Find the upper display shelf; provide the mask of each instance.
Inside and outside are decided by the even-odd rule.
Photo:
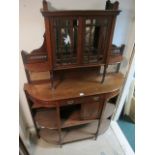
[[[122,54],[118,53],[115,55],[111,52],[113,48],[112,46],[112,42],[115,25],[116,18],[120,11],[118,9],[119,3],[117,2],[111,3],[110,0],[107,0],[105,10],[89,10],[83,11],[78,10],[70,11],[72,10],[60,11],[48,11],[48,3],[44,0],[43,1],[43,9],[40,10],[44,18],[45,24],[45,29],[44,42],[41,48],[33,51],[29,54],[23,51],[22,54],[25,66],[28,71],[31,67],[36,68],[35,62],[38,66],[37,72],[45,62],[45,70],[50,70],[52,77],[55,70],[60,70],[74,68],[84,67],[99,66],[104,65],[103,82],[105,76],[108,65],[120,62],[122,59]]]

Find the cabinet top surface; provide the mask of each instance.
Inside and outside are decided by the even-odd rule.
[[[54,10],[50,11],[41,9],[42,14],[46,16],[86,16],[90,15],[93,16],[97,16],[112,15],[116,15],[120,13],[122,11],[118,10],[56,10],[52,11]]]
[[[91,74],[93,73],[89,73],[85,74],[80,74],[77,76],[73,78],[69,78],[65,79],[62,81],[57,81],[56,84],[56,88],[52,90],[51,83],[37,84],[25,84],[24,86],[24,90],[32,97],[38,100],[45,101],[53,101],[66,99],[77,98],[83,96],[89,96],[94,95],[107,93],[115,91],[120,89],[122,85],[124,80],[124,76],[120,73],[107,74],[105,78],[105,80],[103,84],[100,82],[102,77],[101,75]]]

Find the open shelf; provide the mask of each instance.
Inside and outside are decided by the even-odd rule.
[[[48,63],[46,62],[42,63],[35,63],[25,64],[25,69],[29,71],[36,72],[43,72],[50,71],[50,68]],[[69,65],[69,68],[67,65],[65,66],[66,65],[62,66],[57,66],[58,67],[53,70],[59,70],[59,67],[61,68],[60,69],[76,68],[82,68],[87,67],[100,66],[104,65],[104,64],[97,62],[99,63],[94,63],[86,64],[80,65],[82,66],[75,64]],[[120,63],[123,59],[123,56],[119,54],[115,55],[110,56],[109,65],[112,64]]]
[[[90,138],[93,138],[95,135],[97,128],[96,123],[98,122],[95,122],[95,124],[91,124],[78,126],[75,127],[62,129],[61,135],[62,143],[66,143],[79,140]],[[58,144],[59,142],[59,135],[57,131],[53,130],[46,129],[42,129],[41,128],[40,133],[41,138],[47,142],[55,144]]]
[[[76,110],[73,110],[70,114],[66,119],[62,118],[62,122],[61,127],[64,128],[69,127],[76,126],[89,123],[96,121],[96,119],[88,120],[82,120],[81,117],[81,113],[80,109]]]
[[[110,125],[110,122],[112,122],[108,119],[103,119],[101,123],[99,131],[99,135],[104,134],[108,129]]]
[[[62,63],[58,65],[57,63],[56,68],[53,69],[55,70],[59,70],[73,68],[80,68],[100,66],[104,65],[105,64],[101,61],[97,60],[93,62],[90,61],[89,63],[85,63],[85,62],[81,65],[75,63],[71,64],[66,64],[68,63],[62,64]],[[24,65],[26,70],[33,72],[41,72],[46,72],[50,71],[49,63],[47,61],[43,62],[36,62],[38,61],[31,63],[25,63]],[[113,54],[111,55],[110,56],[109,63],[108,63],[109,65],[113,64],[122,63],[120,62],[124,59],[123,58],[122,54]],[[89,54],[90,60],[95,60],[96,56],[90,55]],[[49,78],[49,75],[47,75],[46,78]],[[102,55],[101,55],[98,57],[102,57]],[[70,59],[70,58],[71,57],[67,58]],[[47,58],[47,53],[46,56]],[[72,59],[74,59],[73,57]],[[43,74],[44,77],[44,73]]]
[[[73,127],[69,128],[62,129],[61,135],[62,143],[63,144],[71,142],[85,139],[94,138],[97,130],[98,121],[94,121],[94,122],[87,124]],[[58,144],[59,142],[59,135],[57,131],[53,130],[46,129],[42,129],[41,128],[40,133],[41,138],[47,142],[55,144]],[[110,120],[106,119],[103,119],[100,127],[99,134],[99,135],[104,133],[109,127],[110,123]]]
[[[97,130],[97,126],[94,125],[97,124],[97,120],[96,122],[88,124],[74,127],[65,129],[64,128],[62,132],[66,134],[63,134],[62,137],[62,141],[63,145],[64,143],[68,143],[73,141],[77,141],[79,140],[91,138],[95,137],[95,134]]]
[[[40,128],[57,129],[58,129],[57,122],[57,120],[56,109],[50,109],[48,110],[43,110],[37,111],[35,116],[34,119],[36,122],[38,127]],[[61,120],[61,128],[65,128],[69,127],[76,126],[80,125],[85,124],[96,121],[95,119],[93,120],[81,120],[80,115],[80,110],[75,110],[71,112],[70,112],[68,116],[65,118],[62,117]],[[67,113],[69,112],[67,111],[66,111]]]
[[[50,68],[48,62],[44,62],[40,63],[31,63],[25,64],[25,69],[29,71],[36,72],[43,72],[50,71]]]
[[[115,105],[110,103],[107,103],[105,109],[104,114],[104,118],[106,118],[110,117],[113,113],[115,109]]]
[[[122,59],[123,61],[123,56],[119,54],[115,55],[112,55],[110,56],[109,65],[112,64],[121,63]]]
[[[42,139],[47,142],[50,143],[57,145],[59,144],[59,135],[57,130],[52,130],[45,128],[44,129],[40,129],[39,134]]]
[[[34,119],[35,120],[38,127],[41,128],[55,129],[59,128],[57,126],[56,113],[56,109],[49,109],[47,110],[41,110],[37,111],[35,116]]]
[[[39,72],[33,72],[29,71],[31,81],[32,80],[33,81],[46,80],[50,80],[50,72],[49,71]]]

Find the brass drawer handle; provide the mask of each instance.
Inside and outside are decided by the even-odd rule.
[[[99,101],[99,96],[96,96],[94,97],[93,98],[94,101]]]
[[[69,100],[71,101],[67,101],[67,104],[72,105],[70,104],[74,104],[74,100]]]

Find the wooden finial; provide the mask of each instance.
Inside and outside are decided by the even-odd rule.
[[[117,1],[113,3],[113,10],[118,10],[119,4],[119,2]]]
[[[43,10],[47,11],[48,9],[48,5],[46,0],[43,0]]]
[[[106,1],[106,5],[105,9],[108,10],[118,10],[119,2],[117,1],[113,3],[112,4],[110,0],[108,0]]]
[[[110,0],[107,0],[106,3],[106,7],[105,8],[106,10],[110,9],[111,4]]]

